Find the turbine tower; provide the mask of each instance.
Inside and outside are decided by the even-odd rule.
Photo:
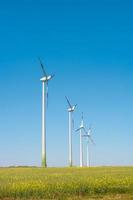
[[[91,152],[90,145],[93,144],[94,144],[94,142],[91,135],[92,131],[91,125],[88,131],[89,132],[85,131],[86,133],[86,134],[82,136],[87,137],[87,146],[86,150],[87,150],[86,156],[87,162],[87,167],[90,167],[91,165]]]
[[[53,75],[47,75],[46,70],[45,72],[44,66],[41,61],[39,57],[39,61],[42,69],[43,75],[43,76],[40,80],[42,83],[42,167],[46,167],[45,168],[47,167],[46,152],[46,101],[48,104],[48,84],[49,80],[50,80],[55,76]]]
[[[72,122],[73,124],[74,126],[74,120],[73,122],[72,116],[73,112],[74,112],[77,105],[77,104],[73,106],[71,104],[67,97],[65,97],[69,106],[68,110],[69,116],[69,165],[71,168],[73,163],[72,162]]]
[[[83,130],[86,134],[86,131],[84,127],[83,114],[82,112],[81,126],[80,124],[80,127],[75,131],[78,132],[79,130],[80,134],[80,167],[83,167],[83,139],[82,141],[83,135]]]

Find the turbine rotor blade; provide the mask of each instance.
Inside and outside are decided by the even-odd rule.
[[[54,78],[55,74],[53,74],[52,76],[51,74],[51,79]]]
[[[38,58],[39,61],[44,75],[45,76],[47,77],[46,71],[45,71],[44,67],[40,58]]]
[[[95,145],[94,141],[89,135],[89,138],[92,144]]]
[[[75,130],[75,132],[77,132],[82,128],[77,128],[79,129]]]
[[[83,126],[83,129],[87,136],[87,132],[85,128]]]
[[[65,97],[70,108],[72,109],[72,106],[71,106],[70,102],[66,96]]]
[[[77,106],[77,104],[74,105],[74,111]]]
[[[82,121],[83,119],[83,111],[82,113]]]

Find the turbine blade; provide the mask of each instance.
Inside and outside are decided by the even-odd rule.
[[[94,141],[91,137],[90,135],[89,138],[92,144],[95,145]]]
[[[90,123],[89,128],[89,132],[93,131],[92,130],[92,125]]]
[[[79,129],[75,130],[75,132],[77,132],[82,128],[77,128]]]
[[[74,111],[77,106],[77,104],[75,104],[74,109]]]
[[[44,67],[40,58],[38,58],[39,61],[44,75],[45,76],[47,77],[46,71],[45,71]]]
[[[70,102],[66,96],[65,97],[70,108],[72,109],[72,106],[71,106]]]
[[[54,78],[55,74],[54,73],[51,77],[51,79]]]
[[[83,111],[82,113],[82,121],[83,119]]]
[[[83,126],[83,129],[87,136],[87,132],[85,128]]]

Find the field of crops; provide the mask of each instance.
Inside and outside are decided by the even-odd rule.
[[[76,200],[87,199],[91,200],[98,199],[111,200],[111,199],[115,200],[116,199],[129,200],[133,199],[133,167],[98,167],[96,168],[89,168],[91,169],[85,168],[82,169],[78,168],[50,168],[46,169],[36,168],[0,168],[0,199],[12,200],[15,199],[31,199],[29,200],[38,199],[53,199],[62,200],[66,199],[71,200],[71,199]]]

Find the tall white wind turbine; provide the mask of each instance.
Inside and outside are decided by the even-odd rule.
[[[74,126],[74,120],[73,122],[72,116],[73,112],[74,112],[77,105],[77,104],[73,106],[71,104],[67,97],[65,97],[67,101],[69,108],[68,107],[69,119],[69,133],[68,131],[69,135],[68,134],[69,138],[69,165],[71,168],[73,164],[72,161],[72,122]]]
[[[91,125],[88,131],[88,133],[85,129],[86,134],[84,135],[83,136],[87,138],[87,146],[86,151],[87,149],[86,155],[87,163],[87,167],[90,167],[91,165],[91,150],[90,145],[93,144],[94,144],[94,142],[91,135],[92,131]]]
[[[86,132],[84,125],[83,114],[82,112],[81,126],[80,124],[80,127],[75,131],[78,132],[79,130],[80,134],[80,167],[83,167],[83,139],[82,141],[83,136],[83,132],[87,133]]]
[[[55,76],[53,75],[47,75],[46,70],[45,72],[44,66],[41,61],[40,59],[39,59],[43,74],[43,76],[40,80],[42,83],[42,167],[46,167],[45,168],[47,167],[46,152],[46,102],[48,102],[48,84],[49,80],[50,80]]]

